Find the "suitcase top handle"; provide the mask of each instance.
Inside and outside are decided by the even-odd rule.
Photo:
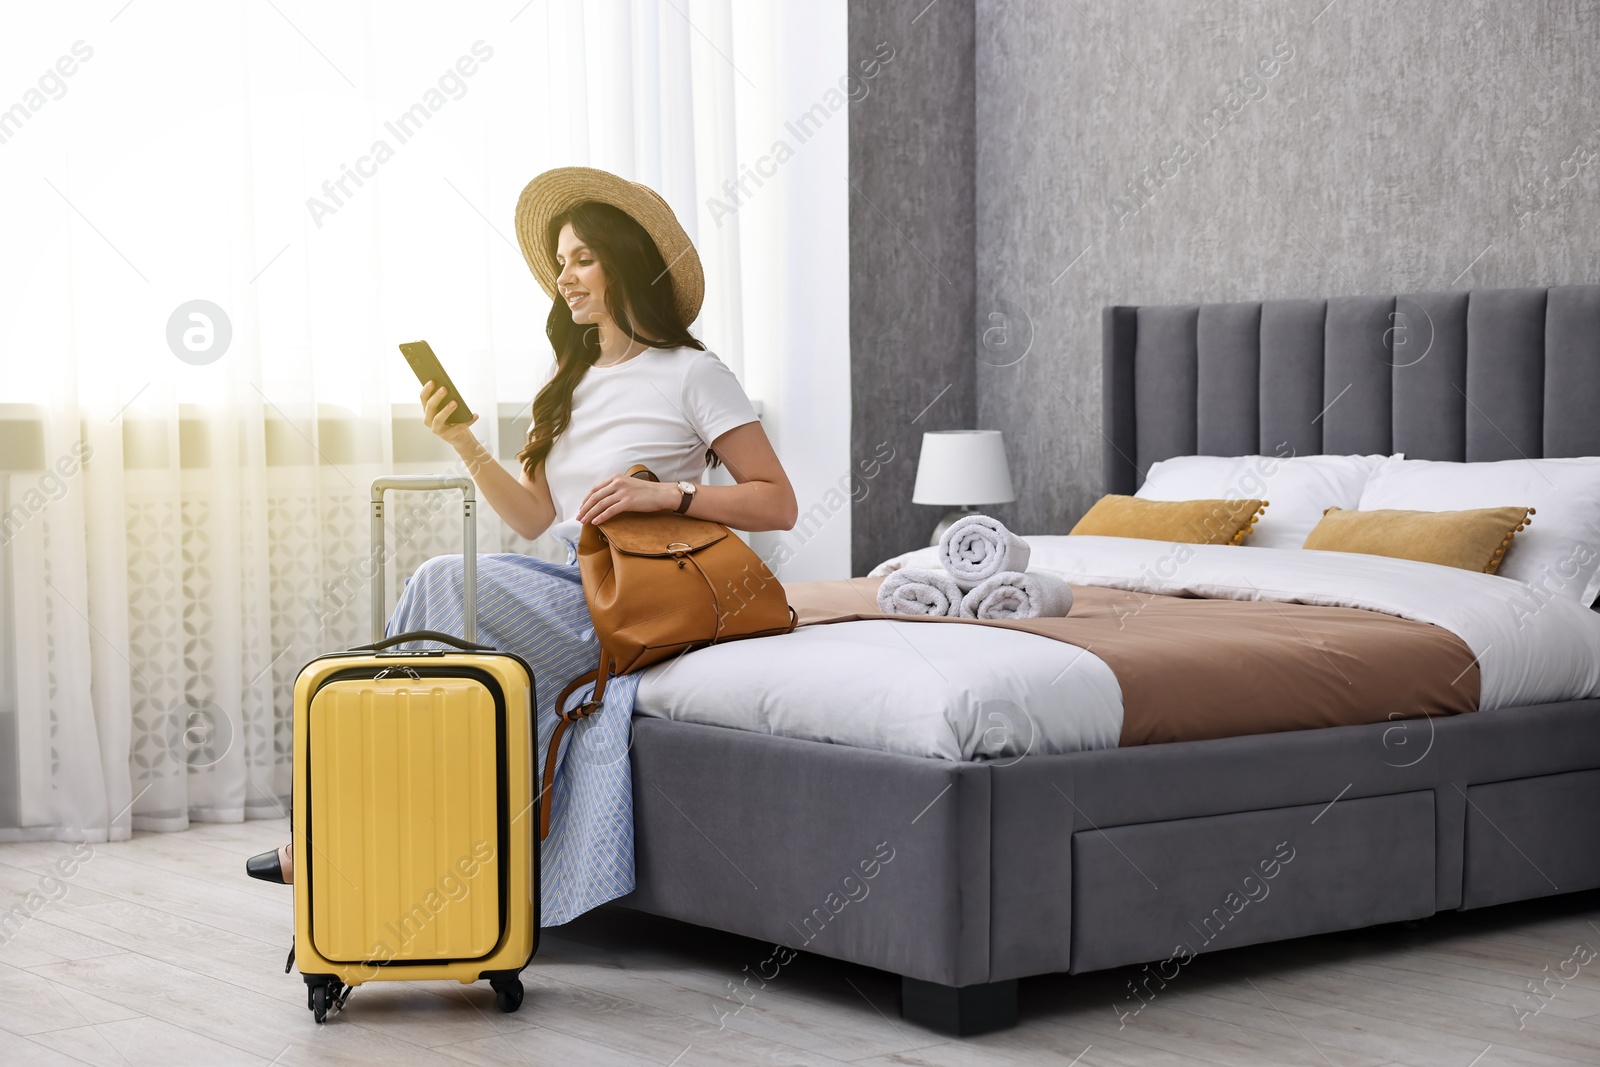
[[[430,630],[416,630],[375,641],[369,644],[355,647],[350,651],[379,651],[406,642],[418,640],[429,640],[448,644],[463,651],[495,651],[488,646],[466,641],[461,638],[438,631]]]
[[[373,574],[371,595],[372,637],[376,647],[383,641],[387,615],[385,591],[385,576],[388,553],[385,547],[384,494],[390,490],[420,491],[439,490],[461,490],[463,498],[463,637],[472,648],[476,648],[477,612],[475,485],[469,477],[449,475],[390,475],[374,479],[371,490],[371,567]],[[435,636],[434,640],[455,640]]]

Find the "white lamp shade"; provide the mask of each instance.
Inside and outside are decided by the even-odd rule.
[[[956,430],[926,432],[923,437],[912,501],[917,504],[952,506],[1000,504],[1015,500],[1001,430]]]

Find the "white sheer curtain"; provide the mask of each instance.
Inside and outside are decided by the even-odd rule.
[[[640,0],[634,3],[326,4],[297,0],[172,4],[111,1],[100,5],[38,5],[12,13],[0,49],[15,98],[1,100],[0,183],[9,206],[0,294],[0,839],[122,839],[131,831],[280,814],[290,791],[290,685],[305,660],[367,637],[366,497],[377,474],[451,466],[416,418],[416,388],[395,344],[426,337],[483,418],[480,435],[504,457],[515,451],[551,354],[542,331],[549,306],[517,252],[510,219],[518,191],[533,174],[556,165],[597,165],[658,188],[684,221],[704,258],[709,292],[696,332],[731,365],[781,426],[787,411],[779,385],[796,352],[780,333],[747,350],[746,324],[779,316],[811,283],[771,260],[758,298],[741,295],[752,257],[739,225],[748,218],[777,233],[827,232],[843,247],[843,196],[825,191],[826,220],[797,188],[816,167],[842,167],[843,117],[810,159],[729,219],[709,206],[809,88],[770,91],[773,81],[843,73],[843,1],[785,7],[730,0]],[[460,543],[454,501],[429,496],[395,502],[391,576]],[[800,18],[838,54],[833,71],[767,61]],[[480,551],[515,550],[565,558],[551,542],[523,543],[483,511]]]

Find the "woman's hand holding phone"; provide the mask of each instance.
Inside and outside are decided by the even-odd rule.
[[[433,434],[453,447],[476,484],[482,501],[488,504],[519,536],[530,541],[540,536],[554,520],[554,508],[542,475],[517,478],[470,432],[480,416],[472,412],[425,340],[400,344],[400,349],[422,385],[420,394],[423,422]]]
[[[452,423],[447,420],[458,406],[456,401],[448,400],[449,390],[429,380],[422,388],[420,396],[423,406],[423,421],[434,434],[448,443],[460,453],[467,447],[476,452],[477,442],[470,429],[480,417],[475,413],[469,421]]]

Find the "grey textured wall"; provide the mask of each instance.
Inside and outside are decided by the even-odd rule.
[[[851,106],[849,126],[852,456],[855,473],[852,513],[852,574],[862,574],[882,559],[925,543],[942,510],[909,503],[923,431],[972,427],[976,414],[975,373],[971,342],[974,313],[975,171],[974,99],[975,13],[972,0],[878,0],[850,4],[848,37],[852,62],[870,56],[884,42],[895,54],[871,83],[871,93]]]
[[[977,301],[974,328],[1009,321],[1013,340],[1031,323],[1032,346],[1020,362],[981,355],[976,362],[977,426],[1005,430],[1020,501],[994,512],[1023,532],[1063,532],[1100,493],[1100,308],[1113,303],[1169,303],[1596,282],[1600,203],[1600,9],[1594,2],[1432,3],[1416,0],[1143,0],[978,0],[976,18]],[[921,300],[900,304],[926,274],[899,257],[906,273],[866,292],[854,271],[852,302],[920,316]],[[907,374],[939,376],[952,371],[943,359]],[[942,119],[956,137],[969,120],[954,112]],[[857,547],[882,543],[858,525]],[[857,347],[854,361],[879,357]]]

